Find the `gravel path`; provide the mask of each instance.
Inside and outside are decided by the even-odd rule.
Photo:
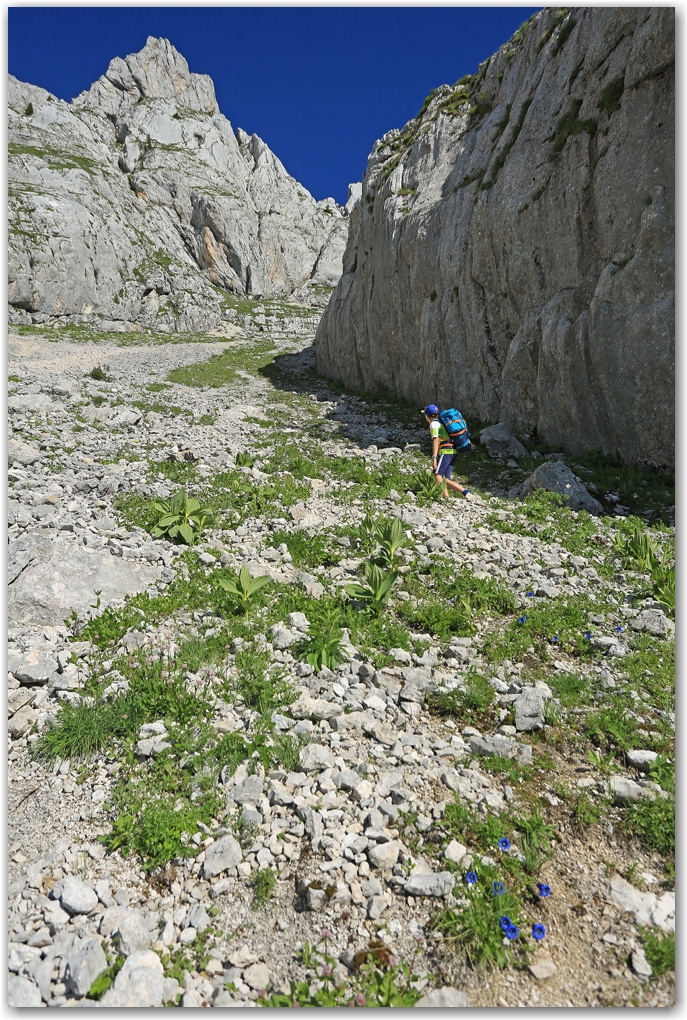
[[[289,438],[304,436],[323,456],[415,477],[420,461],[421,429],[394,419],[388,407],[331,391],[312,374],[315,314],[296,309],[267,319],[262,308],[244,317],[232,340],[120,346],[112,340],[89,343],[10,335],[9,606],[9,1000],[11,1005],[253,1005],[263,992],[290,994],[290,981],[308,980],[311,994],[328,984],[321,965],[301,953],[325,936],[337,981],[355,982],[354,954],[376,944],[400,960],[412,960],[420,1005],[522,1006],[673,1005],[674,973],[651,976],[639,925],[666,934],[674,930],[674,897],[663,857],[622,832],[627,803],[666,795],[645,775],[653,741],[671,731],[673,718],[641,696],[634,715],[642,743],[614,774],[588,755],[577,725],[594,706],[567,710],[560,677],[586,684],[606,706],[631,683],[623,667],[638,633],[662,649],[672,640],[673,625],[651,601],[631,607],[632,577],[603,575],[606,548],[598,542],[575,556],[563,544],[494,528],[494,512],[511,521],[508,505],[484,491],[442,507],[394,489],[381,498],[350,498],[342,476],[301,478],[281,510],[227,511],[220,527],[206,532],[193,554],[126,521],[126,499],[169,499],[179,484],[150,464],[196,465],[190,487],[217,486],[227,474],[268,489]],[[269,713],[273,738],[292,737],[296,756],[290,765],[217,767],[213,780],[223,805],[184,837],[196,856],[179,856],[157,872],[98,841],[111,831],[121,777],[150,775],[158,755],[175,754],[180,731],[167,719],[147,719],[127,753],[122,740],[88,760],[35,759],[31,753],[65,704],[80,705],[96,676],[105,705],[128,692],[133,661],[170,663],[188,641],[208,642],[225,626],[214,610],[183,607],[132,622],[109,644],[84,639],[90,623],[103,609],[123,610],[136,592],[161,601],[188,576],[190,585],[242,566],[308,598],[316,617],[318,600],[363,577],[364,554],[343,531],[359,528],[367,510],[401,520],[406,537],[389,612],[417,602],[416,582],[437,562],[508,591],[516,614],[576,597],[600,608],[589,620],[597,655],[585,660],[553,645],[535,671],[532,654],[494,664],[486,650],[499,616],[480,613],[471,636],[444,639],[411,630],[409,647],[371,654],[343,633],[344,662],[317,670],[299,651],[311,628],[307,612],[286,613],[272,624],[257,612],[251,629],[232,641],[218,663],[180,671],[185,688],[209,699],[213,732],[255,738],[261,714],[247,699],[241,653],[263,653],[272,690],[286,677],[295,700]],[[455,804],[474,810],[478,819],[525,816],[538,806],[553,834],[534,880],[551,885],[551,898],[531,894],[524,906],[530,923],[546,923],[546,939],[531,949],[531,966],[494,972],[471,966],[433,923],[439,913],[468,904],[467,873],[487,876],[526,849],[522,830],[504,825],[510,849],[478,847],[455,827]],[[233,359],[227,385],[198,389],[167,380],[168,373],[228,352]],[[290,539],[325,536],[337,554],[333,566],[301,568],[275,532]],[[480,715],[433,711],[438,697],[463,699],[476,673],[487,678],[493,704]],[[583,795],[604,806],[602,816],[575,827],[565,798]],[[277,878],[270,896],[255,910],[256,877],[268,871]],[[255,354],[273,345],[277,370],[256,370]],[[599,520],[597,536],[609,543],[609,523]],[[107,381],[88,375],[103,366]],[[257,458],[243,467],[239,453]]]

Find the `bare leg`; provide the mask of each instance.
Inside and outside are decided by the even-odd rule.
[[[438,474],[434,474],[434,478],[436,483],[441,489],[441,498],[446,498],[448,494],[446,486],[446,479],[442,476]]]
[[[444,496],[447,496],[449,488],[460,493],[462,495],[464,491],[464,487],[454,481],[437,474],[434,475],[437,484],[441,486],[445,484],[446,488],[444,490]]]

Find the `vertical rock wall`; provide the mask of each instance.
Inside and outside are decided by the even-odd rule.
[[[670,469],[674,462],[674,12],[672,8],[548,8],[534,17],[472,76],[434,91],[418,117],[379,140],[370,155],[359,202],[352,211],[343,274],[323,316],[316,339],[318,371],[358,390],[389,391],[410,401],[452,403],[483,421],[504,421],[519,431],[535,431],[546,441],[576,453],[599,447],[625,462]]]

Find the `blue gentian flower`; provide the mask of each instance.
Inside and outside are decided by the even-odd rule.
[[[527,597],[534,597],[534,593],[532,591],[528,591],[526,594]]]
[[[473,871],[471,871],[466,874],[466,881],[468,886],[471,886],[477,883],[477,874]]]
[[[511,844],[509,839],[506,837],[501,837],[498,841],[498,845],[499,849],[504,850],[508,850]]]
[[[526,614],[525,616],[518,617],[518,622],[519,624],[523,624],[526,622],[527,618]]]
[[[537,883],[537,887],[541,896],[544,898],[548,897],[551,893],[551,888],[549,884]]]
[[[534,924],[532,928],[532,935],[535,940],[540,941],[545,937],[546,933],[546,927],[542,924]]]
[[[509,917],[504,915],[500,919],[500,925],[501,929],[505,932],[512,925],[512,921]]]
[[[623,627],[620,625],[619,624],[616,628],[616,632],[619,633],[620,633],[623,631]]]
[[[519,930],[517,926],[512,923],[509,928],[505,932],[506,937],[510,940],[514,939],[519,935]]]
[[[591,638],[591,632],[587,631],[586,633],[585,631],[585,638],[586,640],[590,640]]]
[[[552,641],[555,645],[556,644],[559,642],[559,638],[558,635],[554,635],[552,639]]]
[[[494,896],[497,896],[505,894],[505,887],[503,883],[498,881],[494,881],[492,887]]]

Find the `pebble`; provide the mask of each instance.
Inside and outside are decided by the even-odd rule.
[[[432,1007],[447,1008],[466,1008],[470,1005],[466,992],[448,986],[441,988],[436,988],[431,990],[425,994],[415,1003],[415,1007],[420,1008]]]
[[[446,871],[434,874],[412,874],[403,887],[404,891],[407,895],[439,897],[445,896],[452,892],[456,881],[455,876],[450,872]]]
[[[66,990],[78,997],[86,996],[96,978],[107,968],[107,961],[103,950],[99,942],[94,939],[90,939],[74,953],[68,957],[66,963],[65,982]]]
[[[159,957],[151,950],[134,953],[129,956],[116,976],[113,984],[100,1001],[102,1006],[111,1008],[132,1007],[158,1007],[162,1005],[165,983],[163,967]]]
[[[544,981],[554,976],[557,972],[557,968],[554,962],[550,959],[537,959],[534,963],[528,966],[529,972],[539,981]]]
[[[98,898],[94,890],[81,880],[71,877],[58,881],[53,887],[51,894],[54,898],[59,898],[62,908],[70,914],[88,914],[97,906]]]
[[[227,834],[212,843],[205,853],[205,859],[203,865],[203,872],[205,876],[211,878],[238,865],[242,861],[243,853],[240,846],[233,836]]]

